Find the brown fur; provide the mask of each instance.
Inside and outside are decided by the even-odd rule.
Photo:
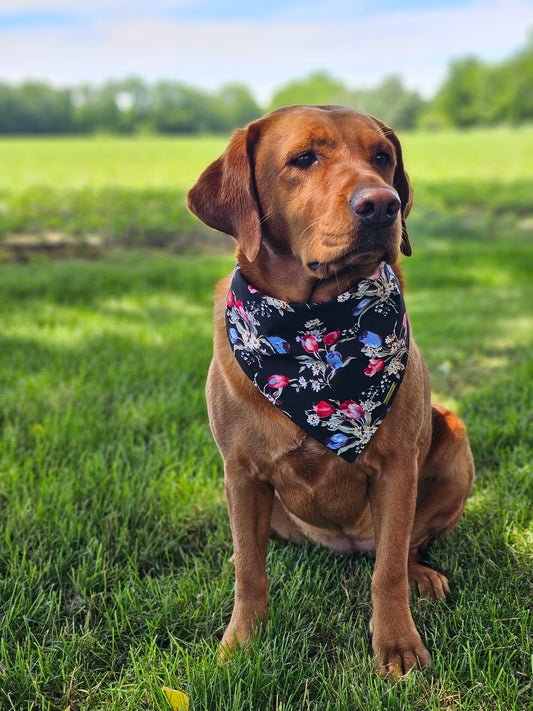
[[[224,310],[230,276],[216,286],[214,353],[206,387],[210,426],[224,459],[226,492],[233,538],[236,579],[234,611],[220,647],[223,659],[254,634],[267,612],[266,552],[271,531],[296,542],[309,538],[342,553],[369,551],[376,557],[372,586],[373,613],[371,623],[373,647],[381,673],[399,675],[431,662],[415,626],[409,609],[408,586],[433,599],[444,598],[449,591],[447,578],[420,563],[420,555],[430,542],[445,535],[458,522],[473,484],[474,466],[464,426],[457,416],[444,408],[431,406],[428,373],[422,356],[412,338],[405,377],[386,419],[365,449],[351,465],[302,432],[255,388],[239,367],[226,337]],[[412,253],[405,223],[412,203],[412,190],[404,168],[400,144],[393,131],[381,122],[358,111],[341,107],[294,106],[280,109],[236,132],[224,154],[206,169],[188,195],[189,209],[208,225],[237,238],[237,259],[246,278],[261,292],[286,301],[315,302],[329,300],[372,273],[384,258],[401,278],[399,255]],[[401,206],[393,220],[365,221],[356,203],[363,189],[365,199],[383,204],[389,194],[398,196]]]

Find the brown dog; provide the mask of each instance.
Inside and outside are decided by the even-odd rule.
[[[409,584],[418,593],[438,600],[450,592],[446,577],[421,564],[421,554],[431,541],[442,537],[458,523],[474,480],[474,466],[464,426],[454,413],[431,404],[427,368],[412,338],[403,381],[384,421],[352,464],[301,430],[250,381],[235,358],[225,327],[226,300],[232,278],[228,276],[216,289],[214,353],[206,386],[210,425],[224,459],[226,492],[233,538],[236,582],[234,611],[220,648],[223,657],[252,636],[267,613],[266,551],[271,532],[296,542],[309,538],[340,552],[365,551],[376,555],[372,586],[372,644],[381,673],[399,675],[430,663],[430,657],[415,627],[409,608]],[[412,253],[405,224],[412,202],[412,189],[404,169],[400,144],[393,131],[376,119],[352,109],[328,106],[293,106],[277,110],[237,131],[223,155],[206,169],[188,195],[188,208],[206,224],[237,239],[237,261],[246,280],[258,291],[276,300],[306,304],[326,303],[374,275],[385,260],[402,282],[398,255]]]

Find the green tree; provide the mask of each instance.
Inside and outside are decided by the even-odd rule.
[[[464,59],[456,60],[451,63],[448,76],[444,84],[435,97],[432,107],[448,121],[454,125],[462,128],[471,126],[483,120],[483,107],[480,89],[486,77],[486,66],[478,59],[474,57],[469,57]]]
[[[5,83],[0,83],[0,133],[7,134],[13,134],[20,131],[20,123],[18,119],[18,103],[15,90],[9,85]]]
[[[319,71],[313,73],[306,78],[294,81],[279,89],[272,98],[270,106],[270,110],[286,105],[299,104],[346,104],[349,92],[342,82],[333,78],[326,72]]]
[[[346,105],[369,113],[398,129],[409,129],[415,127],[420,113],[425,103],[416,92],[409,92],[404,88],[400,78],[396,76],[387,77],[376,89],[361,89],[349,90],[343,83],[323,72],[315,72],[305,79],[293,82],[278,91],[273,97],[271,108],[297,103],[312,104],[337,104]]]
[[[495,99],[493,112],[496,120],[517,123],[533,120],[533,34],[525,49],[520,52],[508,61],[503,63],[500,67],[494,70],[494,76],[493,80],[496,87],[494,91]]]
[[[210,101],[209,95],[205,92],[180,82],[163,81],[156,84],[153,90],[153,104],[152,125],[156,131],[164,133],[196,133],[207,132],[211,129],[212,121]]]
[[[134,77],[130,77],[116,85],[114,99],[115,103],[119,110],[117,125],[117,130],[123,133],[131,133],[150,124],[149,120],[153,105],[153,99],[151,90],[140,78]]]
[[[211,109],[213,120],[212,130],[226,132],[243,125],[258,117],[261,113],[261,109],[246,86],[240,83],[230,83],[223,86],[212,98]]]
[[[533,35],[524,49],[501,63],[490,65],[474,57],[457,60],[451,63],[446,80],[422,118],[422,124],[427,125],[434,123],[446,124],[463,128],[479,124],[491,125],[499,123],[520,123],[533,120]]]
[[[11,87],[5,84],[1,85],[0,92],[0,132],[7,133],[37,134],[58,133],[63,133],[71,130],[71,115],[70,92],[66,90],[56,90],[42,82],[28,81],[17,87]]]
[[[406,130],[415,128],[419,116],[425,105],[424,101],[417,92],[412,92],[405,89],[400,77],[394,75],[385,78],[377,88],[368,90],[357,90],[351,93],[350,104],[382,120],[393,128]]]

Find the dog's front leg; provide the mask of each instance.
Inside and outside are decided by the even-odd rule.
[[[372,645],[381,675],[401,676],[410,670],[430,664],[431,659],[414,624],[409,607],[408,562],[410,539],[415,512],[417,481],[412,463],[406,461],[402,464],[398,459],[380,472],[372,483],[369,492],[376,543],[376,561],[372,584],[373,615],[371,623]]]
[[[225,464],[225,487],[234,547],[234,556],[236,580],[234,608],[230,622],[221,642],[220,655],[223,660],[237,647],[252,637],[266,617],[268,584],[265,566],[268,543],[270,535],[274,492],[272,485],[253,477],[238,465]]]

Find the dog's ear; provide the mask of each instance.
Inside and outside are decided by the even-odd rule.
[[[413,190],[403,163],[402,151],[400,142],[394,131],[379,119],[375,119],[386,137],[392,142],[395,147],[396,157],[396,166],[393,183],[394,187],[398,193],[401,201],[401,216],[402,232],[401,251],[405,256],[410,256],[412,252],[406,225],[406,221],[413,203]]]
[[[255,193],[251,161],[249,153],[249,127],[235,131],[225,152],[203,172],[187,196],[187,205],[190,211],[208,226],[232,236],[237,239],[247,259],[251,262],[256,258],[261,246],[261,235],[260,212]]]

